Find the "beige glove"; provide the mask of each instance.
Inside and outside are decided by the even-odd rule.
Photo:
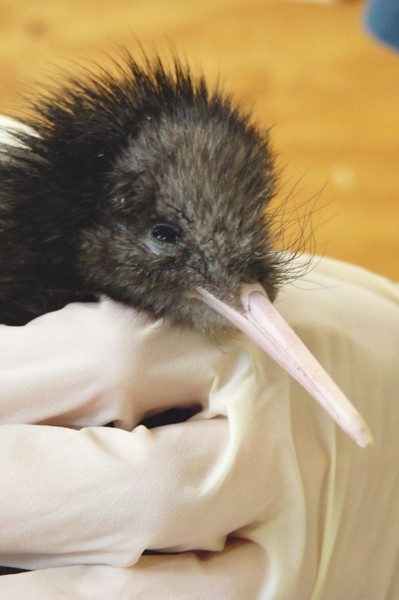
[[[0,423],[34,423],[80,427],[91,425],[103,425],[116,420],[119,427],[129,430],[149,413],[159,411],[166,407],[183,405],[206,399],[213,375],[211,365],[220,352],[195,332],[174,330],[160,322],[151,323],[146,316],[109,300],[96,304],[72,304],[59,311],[42,316],[23,327],[0,326]],[[194,361],[197,369],[191,369]]]
[[[217,348],[191,331],[171,331],[164,323],[151,324],[110,302],[98,307],[72,306],[36,321],[29,331],[31,348],[42,348],[41,386],[34,387],[34,374],[17,403],[25,406],[20,414],[11,410],[12,385],[4,398],[4,422],[36,422],[77,426],[101,424],[114,419],[128,429],[145,413],[161,406],[201,402],[205,409],[195,420],[150,431],[140,426],[131,432],[89,426],[81,431],[37,425],[2,425],[0,432],[1,477],[0,554],[3,564],[34,568],[47,567],[45,571],[0,578],[0,598],[59,598],[243,598],[267,600],[334,600],[338,598],[394,600],[399,594],[399,492],[397,403],[399,395],[399,294],[396,286],[364,271],[324,259],[307,278],[286,287],[279,299],[279,308],[371,425],[376,445],[370,449],[360,450],[282,370],[238,333]],[[247,541],[228,545],[222,553],[138,557],[144,548],[175,550],[221,550],[228,532]],[[57,364],[57,386],[52,385],[53,375],[44,381],[47,343],[41,333],[42,326],[52,338],[48,319],[52,319],[58,338],[48,355],[49,364]],[[71,352],[82,338],[86,346],[84,366]],[[61,324],[68,311],[76,312],[69,328]],[[93,326],[77,313],[93,310]],[[13,363],[25,371],[17,349]],[[29,403],[31,389],[36,389],[35,402]],[[27,345],[25,368],[29,372],[29,353]],[[41,399],[48,409],[37,409]]]

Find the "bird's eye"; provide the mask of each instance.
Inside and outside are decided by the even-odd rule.
[[[182,234],[181,230],[177,227],[169,223],[163,222],[158,222],[153,225],[151,232],[152,237],[159,242],[166,244],[175,245],[179,244],[182,240]]]

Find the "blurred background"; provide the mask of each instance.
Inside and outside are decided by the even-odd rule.
[[[170,55],[171,44],[196,69],[203,71],[211,84],[219,78],[245,109],[253,110],[260,126],[271,130],[280,176],[279,193],[274,203],[283,205],[277,217],[285,230],[279,243],[288,246],[298,244],[312,251],[356,263],[399,281],[399,99],[398,94],[399,56],[372,39],[362,28],[363,1],[343,0],[335,2],[309,2],[277,0],[74,0],[0,0],[0,112],[17,116],[23,112],[23,95],[32,95],[32,83],[39,87],[50,80],[55,67],[74,71],[89,61],[109,66],[109,56],[118,57],[122,45],[139,57],[139,42],[149,51],[155,45],[161,54]]]

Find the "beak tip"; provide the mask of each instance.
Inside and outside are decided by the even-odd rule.
[[[358,433],[356,437],[356,443],[357,443],[359,447],[364,448],[372,447],[374,444],[374,440],[368,428],[366,427],[367,428],[362,428]]]

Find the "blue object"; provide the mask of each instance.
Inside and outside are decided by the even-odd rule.
[[[368,30],[381,41],[399,51],[399,0],[369,0],[365,14],[365,24]]]

